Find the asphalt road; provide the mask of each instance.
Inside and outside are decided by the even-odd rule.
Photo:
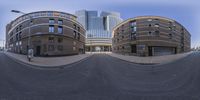
[[[186,58],[173,62],[167,64],[159,65],[140,65],[123,61],[105,54],[96,54],[81,62],[76,63],[72,65],[67,65],[63,68],[53,69],[42,69],[34,68],[35,66],[30,67],[19,63],[13,60],[2,53],[0,53],[0,100],[200,100],[200,52],[194,52]]]

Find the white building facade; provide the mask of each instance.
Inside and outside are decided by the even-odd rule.
[[[112,40],[111,37],[113,27],[117,25],[118,24],[123,21],[121,17],[120,18],[120,13],[116,12],[108,12],[102,11],[99,16],[97,11],[93,11],[79,10],[81,11],[76,11],[75,14],[77,17],[78,22],[82,24],[86,30],[86,51],[98,52],[99,51],[111,51]]]

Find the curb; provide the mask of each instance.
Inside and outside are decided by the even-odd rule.
[[[5,53],[2,54],[4,54],[8,57],[14,60],[15,62],[28,66],[32,68],[45,69],[62,69],[72,67],[72,65],[77,64],[88,59],[89,57],[94,56],[92,55],[94,54],[90,55],[89,56],[77,61],[64,65],[52,66],[47,66],[37,65],[26,63],[11,56]]]
[[[110,56],[124,61],[135,64],[142,65],[161,65],[174,62],[179,60],[184,59],[192,54],[192,52],[190,53],[185,56],[175,60],[167,62],[161,63],[140,63],[134,62],[127,60],[123,59],[113,56],[112,56],[108,54]]]
[[[121,60],[124,61],[135,64],[142,65],[156,65],[160,63],[139,63],[126,60],[116,57],[112,56],[108,54],[110,57],[116,58]]]

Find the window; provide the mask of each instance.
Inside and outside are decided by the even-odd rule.
[[[119,42],[119,39],[117,39],[117,42]]]
[[[19,41],[19,45],[22,45],[22,43],[23,42]]]
[[[152,19],[148,19],[147,21],[152,21]]]
[[[47,52],[47,45],[45,43],[43,46],[43,52]]]
[[[148,34],[151,35],[152,33],[150,30]]]
[[[22,25],[20,25],[19,28],[19,30],[22,30]]]
[[[172,28],[170,27],[167,28],[170,30],[172,30]]]
[[[49,32],[54,32],[54,27],[55,26],[51,25],[49,27]]]
[[[159,24],[156,23],[154,26],[155,27],[157,27],[158,29],[159,25]]]
[[[74,29],[76,29],[76,24],[74,24]]]
[[[76,47],[73,47],[73,51],[77,50],[76,49]]]
[[[62,26],[58,26],[58,33],[63,33],[63,27]]]
[[[58,20],[58,24],[61,25],[63,24],[63,21],[62,20]]]
[[[151,24],[149,24],[149,27],[151,27]]]
[[[131,45],[131,53],[137,53],[137,49],[135,44],[133,45]]]
[[[154,21],[159,21],[159,19],[154,19]]]
[[[155,36],[159,36],[160,32],[159,31],[155,31]]]
[[[136,21],[131,21],[130,24],[131,27],[136,26]]]
[[[18,46],[18,42],[16,42],[16,46]]]
[[[78,37],[77,37],[79,41],[80,39],[80,33],[78,33]]]
[[[75,30],[73,34],[74,38],[76,38],[76,32]]]
[[[80,32],[80,27],[78,27],[78,32]]]
[[[76,45],[76,43],[77,42],[73,41],[73,45]]]
[[[173,25],[173,30],[176,31],[176,25]]]
[[[54,41],[54,37],[49,37],[49,42],[53,43]]]
[[[184,31],[184,28],[182,26],[181,31]]]
[[[16,34],[16,41],[20,40],[18,38],[18,34]]]
[[[19,40],[21,40],[22,36],[22,32],[20,32],[19,35]]]
[[[62,43],[63,42],[63,38],[58,38],[58,43]]]
[[[171,40],[172,38],[172,34],[170,32],[169,37]]]
[[[16,28],[16,32],[18,32],[18,28]]]
[[[169,22],[170,26],[172,23],[173,22]]]
[[[137,27],[133,26],[135,27],[131,27],[131,32],[133,33],[137,31]]]
[[[133,30],[135,33],[137,30],[137,28],[135,26]]]
[[[48,45],[48,51],[54,51],[54,45]]]
[[[58,51],[63,51],[63,46],[62,45],[58,45],[57,48]]]
[[[132,32],[136,32],[136,21],[134,20],[135,21],[131,21],[130,24],[131,30]]]
[[[54,22],[54,19],[49,19],[49,24],[54,24],[55,20]]]
[[[131,40],[135,40],[136,38],[136,33],[131,33]]]

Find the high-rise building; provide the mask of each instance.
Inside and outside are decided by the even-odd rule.
[[[81,10],[80,11],[76,11],[75,14],[77,17],[78,22],[79,22],[83,25],[86,30],[86,51],[111,51],[112,40],[111,37],[113,27],[122,22],[122,18],[120,18],[120,13],[116,12],[108,12],[102,11],[100,15],[99,16],[97,11],[93,11]]]

